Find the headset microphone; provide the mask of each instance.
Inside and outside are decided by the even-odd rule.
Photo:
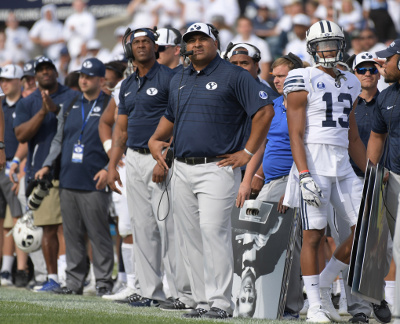
[[[194,54],[194,51],[192,50],[190,51],[186,51],[181,54],[182,56],[186,57]]]

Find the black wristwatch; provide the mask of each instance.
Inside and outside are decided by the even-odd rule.
[[[5,143],[2,141],[0,141],[0,149],[5,149]]]

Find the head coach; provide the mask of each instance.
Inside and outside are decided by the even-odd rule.
[[[198,306],[182,316],[224,319],[230,317],[233,312],[233,304],[231,298],[233,271],[233,256],[231,240],[231,211],[240,184],[241,176],[240,167],[247,164],[266,136],[274,113],[272,101],[259,83],[247,71],[224,60],[217,55],[218,39],[218,31],[211,25],[203,23],[195,23],[189,27],[183,38],[182,54],[190,56],[191,64],[181,73],[177,73],[171,80],[168,107],[149,143],[149,147],[153,156],[164,169],[169,169],[162,155],[162,149],[166,146],[164,141],[174,135],[173,146],[175,157],[173,172],[172,187],[174,207],[174,217],[180,238],[182,253],[190,280],[193,298]],[[246,130],[246,116],[252,116],[252,126],[250,136],[244,147],[242,143]]]

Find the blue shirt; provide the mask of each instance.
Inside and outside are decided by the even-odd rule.
[[[6,159],[8,161],[12,160],[18,147],[19,143],[15,135],[13,125],[14,120],[16,116],[16,106],[18,102],[23,98],[21,96],[17,102],[10,107],[5,99],[2,102],[2,106],[4,114],[5,127],[4,134],[5,149]]]
[[[358,100],[357,105],[354,111],[355,115],[356,123],[358,127],[358,130],[361,141],[364,143],[365,147],[367,147],[372,127],[375,112],[378,108],[377,107],[377,99],[379,94],[379,90],[375,95],[371,100],[372,101],[367,102],[359,96]],[[357,176],[364,177],[364,171],[360,170],[353,160],[350,159],[351,164]]]
[[[28,155],[26,167],[26,176],[27,180],[33,179],[36,172],[43,167],[42,165],[49,152],[52,140],[57,131],[57,121],[56,114],[49,112],[45,117],[40,127],[35,135],[28,141]],[[14,120],[14,128],[30,120],[42,107],[42,99],[40,90],[36,89],[32,94],[18,102],[16,109],[16,117]],[[50,95],[50,97],[56,105],[60,105],[64,106],[65,102],[69,101],[79,93],[58,83],[58,88],[56,92]]]
[[[372,131],[379,134],[384,134],[388,133],[387,142],[388,140],[388,157],[386,167],[396,173],[400,174],[400,154],[399,156],[400,148],[400,86],[398,82],[396,82],[381,92],[381,93],[378,97],[377,102],[378,102],[372,126]],[[389,129],[389,124],[390,126],[390,132]]]
[[[249,72],[222,59],[218,55],[200,72],[195,71],[191,65],[185,69],[183,75],[177,72],[171,81],[169,102],[165,117],[174,124],[175,157],[214,157],[222,154],[235,152],[242,149],[243,140],[246,133],[246,120],[247,116],[251,117],[262,107],[273,103],[266,93],[264,87],[251,76]]]
[[[290,143],[287,120],[286,109],[284,105],[284,99],[282,95],[273,101],[275,114],[270,127],[267,137],[268,141],[264,152],[263,163],[263,170],[265,178],[265,183],[269,183],[272,180],[289,174],[293,161]]]
[[[158,125],[160,119],[164,114],[168,103],[169,89],[169,83],[173,75],[172,70],[165,66],[156,62],[146,75],[142,78],[135,72],[122,83],[119,96],[120,102],[118,106],[118,114],[128,116],[128,135],[127,146],[131,148],[148,148],[148,141],[153,134]]]
[[[95,187],[97,182],[93,180],[94,176],[108,164],[108,157],[104,150],[99,134],[98,127],[100,118],[110,98],[111,97],[101,92],[100,97],[90,102],[81,96],[74,104],[70,112],[64,125],[61,156],[60,181],[60,188],[72,189],[90,191],[96,191]],[[93,109],[87,122],[83,130],[80,143],[84,145],[82,163],[76,163],[72,162],[72,155],[74,146],[78,141],[82,130],[82,126],[93,106]],[[82,117],[82,106],[84,111],[84,120]],[[68,107],[64,105],[64,112]]]

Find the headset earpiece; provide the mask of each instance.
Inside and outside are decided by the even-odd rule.
[[[184,57],[186,55],[184,54],[186,51],[186,43],[183,39],[183,36],[181,39],[181,42],[180,55]]]
[[[399,72],[400,70],[400,54],[397,61],[397,65]]]
[[[304,68],[302,60],[296,55],[290,52],[288,55],[284,55],[283,58],[285,58],[294,64],[294,69],[300,68]]]

